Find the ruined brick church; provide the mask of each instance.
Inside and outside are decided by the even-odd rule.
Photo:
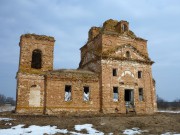
[[[147,49],[147,40],[137,37],[129,28],[129,23],[126,21],[118,21],[110,19],[104,22],[102,27],[92,27],[89,31],[88,42],[80,48],[81,54],[81,58],[78,69],[65,69],[53,70],[53,56],[55,39],[49,36],[32,34],[25,34],[21,36],[19,45],[20,47],[20,54],[19,67],[16,78],[17,78],[17,98],[16,113],[43,114],[58,114],[63,112],[94,113],[125,113],[134,112],[138,114],[150,114],[156,112],[156,103],[155,82],[152,75],[152,71],[151,67],[153,63],[149,57]]]

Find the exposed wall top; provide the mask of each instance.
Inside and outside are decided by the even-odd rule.
[[[136,36],[130,29],[129,31],[129,23],[126,21],[122,20],[118,22],[117,20],[110,19],[104,22],[102,27],[91,27],[90,31],[89,29],[89,34],[88,41],[90,41],[96,37],[100,34],[107,34],[122,35],[128,36],[134,39],[145,41],[146,41],[146,40]]]
[[[54,37],[43,35],[31,34],[27,33],[29,34],[25,34],[21,35],[21,40],[24,36],[24,38],[29,38],[39,40],[45,40],[53,42],[55,42],[55,41]]]
[[[87,70],[77,69],[56,69],[58,70],[53,70],[46,73],[49,74],[61,74],[72,73],[76,74],[74,73],[86,74],[91,75],[95,75],[95,73]]]
[[[53,61],[54,45],[54,41],[55,41],[54,37],[47,36],[43,35],[29,34],[28,34],[21,35],[21,36],[19,45],[21,49],[20,48],[20,53],[19,70],[18,72],[20,72],[34,74],[45,74],[42,72],[46,71],[54,69],[53,68]]]
[[[57,69],[59,70],[55,70],[49,71],[47,72],[46,75],[48,78],[61,79],[66,79],[77,80],[92,81],[98,81],[98,75],[95,73],[90,71],[78,69],[77,70],[75,69]]]

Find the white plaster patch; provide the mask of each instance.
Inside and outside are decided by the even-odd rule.
[[[134,78],[134,74],[132,72],[128,71],[124,71],[121,76],[122,77],[126,75],[127,74],[128,74]]]
[[[29,106],[38,107],[40,106],[40,86],[36,85],[36,87],[31,87],[30,90],[29,102]]]
[[[137,58],[141,60],[146,60],[144,58],[139,55],[135,53],[134,54]]]
[[[129,61],[125,61],[111,60],[101,60],[101,63],[104,64],[118,64],[120,66],[128,67],[130,64],[132,67],[136,67],[139,68],[137,67],[145,68],[148,66],[145,64],[140,63],[136,62]]]

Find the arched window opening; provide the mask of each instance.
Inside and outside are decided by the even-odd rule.
[[[124,23],[122,26],[122,31],[124,32],[128,30],[126,25]]]
[[[130,52],[128,50],[126,53],[126,58],[130,58]]]
[[[37,85],[32,85],[31,88],[33,87],[37,87]]]
[[[31,68],[40,69],[41,69],[42,65],[42,54],[41,50],[36,49],[36,51],[35,49],[32,53],[32,57]]]

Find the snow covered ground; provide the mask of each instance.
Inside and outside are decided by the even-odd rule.
[[[164,110],[160,110],[157,112],[169,113],[180,113],[180,111],[176,111]]]
[[[178,134],[174,132],[168,132],[160,135],[180,135],[180,134]]]
[[[0,129],[0,134],[5,135],[42,135],[46,133],[47,134],[63,133],[64,134],[69,132],[65,129],[57,129],[57,127],[55,126],[40,126],[32,125],[27,128],[23,128],[24,125],[22,124],[20,125],[14,126],[9,129]]]
[[[27,128],[24,128],[25,125],[21,124],[20,125],[14,126],[8,129],[0,129],[0,134],[3,135],[37,135],[50,134],[52,135],[57,133],[68,134],[66,133],[73,135],[104,135],[104,133],[97,130],[93,128],[92,129],[92,124],[75,125],[75,129],[76,131],[69,131],[66,129],[57,129],[57,126],[49,126],[51,125],[44,126],[40,126],[32,125]],[[138,128],[133,128],[131,129],[127,129],[123,131],[123,134],[126,135],[135,135],[145,133],[145,132],[148,133],[148,131],[146,130],[141,130]],[[169,132],[165,133],[161,135],[180,135],[180,134]],[[87,130],[87,134],[79,133],[78,131],[82,131],[83,129]],[[109,135],[113,135],[113,133],[109,133]]]
[[[0,135],[42,135],[46,133],[46,134],[50,134],[52,135],[58,133],[66,134],[69,133],[67,134],[78,135],[85,135],[87,134],[83,134],[78,132],[77,131],[82,131],[84,129],[87,131],[88,135],[104,135],[104,133],[97,130],[93,128],[92,129],[92,124],[76,125],[75,124],[75,129],[76,131],[69,131],[66,129],[57,129],[57,126],[52,126],[48,125],[46,126],[42,126],[32,125],[27,128],[24,128],[25,125],[23,124],[19,124],[21,125],[14,126],[8,129],[0,129]]]
[[[87,135],[85,134],[79,133],[80,131],[85,130],[87,131],[88,135],[104,135],[104,133],[99,131],[92,127],[94,126],[91,124],[75,125],[75,131],[69,131],[66,129],[57,129],[57,126],[52,126],[48,125],[46,126],[42,126],[32,125],[26,128],[23,127],[26,125],[22,124],[19,124],[21,125],[12,126],[11,128],[5,129],[0,129],[0,135],[42,135],[46,133],[46,134],[50,134],[52,135],[58,133],[66,134],[79,135]],[[14,120],[16,119],[6,118],[0,118],[0,121],[6,121],[5,125],[10,125],[11,127],[12,123],[10,121]]]
[[[135,127],[136,128],[128,129],[124,130],[123,134],[128,135],[134,135],[144,133],[149,131],[147,130],[140,130],[139,128]]]
[[[15,106],[0,106],[0,112],[11,111],[15,109]]]
[[[6,118],[0,118],[0,121],[9,121],[14,120],[16,119]]]
[[[88,135],[89,134],[96,135],[104,135],[104,133],[97,130],[93,128],[92,129],[93,125],[91,124],[84,124],[82,125],[75,125],[75,130],[78,131],[82,131],[83,129],[87,130]],[[81,135],[81,134],[74,132],[69,132],[75,135]]]
[[[123,134],[126,135],[135,135],[139,134],[148,133],[148,130],[141,130],[138,128],[131,128],[133,129],[128,129],[124,130]],[[164,133],[160,135],[180,135],[180,134],[178,134],[174,132],[173,133],[171,132],[166,132],[168,133]]]
[[[52,135],[58,133],[66,134],[77,135],[102,135],[106,134],[102,132],[95,129],[92,124],[89,124],[75,125],[74,128],[75,131],[69,131],[66,129],[57,129],[57,126],[52,126],[48,125],[46,126],[42,126],[32,125],[26,128],[24,126],[26,125],[22,124],[18,124],[20,125],[12,126],[11,128],[5,129],[0,129],[0,135],[39,135],[50,134]],[[147,130],[142,130],[139,128],[138,127],[134,127],[134,128],[124,130],[120,133],[122,133],[125,135],[134,135],[146,133],[150,132]],[[12,125],[11,121],[16,119],[6,118],[0,118],[0,122],[3,121],[7,122],[4,124],[6,125]],[[169,132],[165,133],[160,134],[162,135],[180,135],[180,133],[172,132]],[[85,134],[86,133],[81,133],[82,130],[88,132]],[[113,133],[109,133],[109,135],[113,135]]]

